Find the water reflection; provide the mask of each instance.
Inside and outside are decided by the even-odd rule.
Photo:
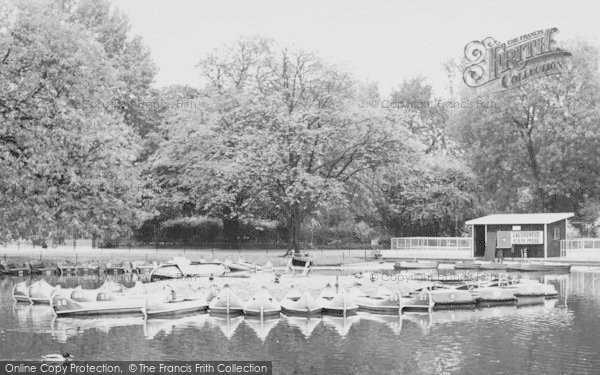
[[[144,325],[144,334],[145,338],[150,340],[154,339],[159,335],[163,335],[165,336],[170,335],[180,330],[189,329],[194,329],[201,330],[205,328],[209,320],[209,313],[200,313],[202,314],[192,315],[174,318],[161,318],[157,319],[153,318],[148,320],[143,321]]]
[[[51,329],[53,337],[60,343],[66,343],[67,339],[82,334],[87,331],[95,331],[103,333],[107,335],[116,334],[117,330],[113,331],[111,330],[129,326],[142,326],[144,322],[143,318],[134,316],[120,316],[118,317],[108,316],[106,317],[82,317],[74,318],[68,317],[54,318],[51,322]]]
[[[271,331],[274,327],[276,327],[280,320],[280,318],[276,318],[274,319],[245,319],[244,322],[245,325],[252,329],[258,338],[263,342],[265,342]]]

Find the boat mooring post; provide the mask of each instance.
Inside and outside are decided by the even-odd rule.
[[[428,299],[429,299],[428,304],[428,313],[431,314],[434,306],[434,302],[432,297],[431,290],[428,288],[427,287]]]
[[[264,300],[261,301],[260,310],[260,317],[261,323],[262,323],[264,315]]]
[[[402,313],[403,308],[402,304],[402,300],[400,291],[397,291],[398,305],[398,314],[401,315]]]

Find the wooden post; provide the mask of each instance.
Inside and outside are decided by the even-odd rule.
[[[400,291],[397,291],[398,303],[398,311],[399,317],[402,313],[402,308],[403,310],[402,301],[402,300]]]
[[[544,247],[544,258],[547,258],[548,256],[548,247],[547,249],[548,243],[547,245],[548,239],[547,224],[544,224],[544,231],[543,235]]]

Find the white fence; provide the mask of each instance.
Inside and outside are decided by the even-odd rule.
[[[405,258],[428,259],[468,259],[473,258],[473,242],[472,238],[464,237],[401,237],[391,239],[391,249],[381,251],[384,258]]]
[[[582,238],[578,239],[562,240],[560,244],[561,257],[566,258],[586,260],[600,260],[600,238]]]

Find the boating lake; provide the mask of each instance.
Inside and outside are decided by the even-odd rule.
[[[212,317],[207,314],[144,321],[143,317],[54,318],[49,306],[14,303],[12,296],[12,285],[26,278],[0,277],[0,360],[39,360],[43,354],[69,352],[79,360],[273,360],[273,374],[541,374],[598,374],[600,367],[600,272],[573,272],[569,274],[533,275],[537,279],[554,284],[560,294],[558,299],[546,300],[544,305],[519,307],[505,306],[467,310],[435,311],[431,313],[406,313],[399,317],[365,314],[348,318],[326,317],[315,319],[281,317],[262,322],[241,317],[228,319]],[[60,281],[63,286],[74,286],[76,282],[46,277],[53,285]],[[99,280],[88,280],[82,284],[87,288],[98,287]]]

